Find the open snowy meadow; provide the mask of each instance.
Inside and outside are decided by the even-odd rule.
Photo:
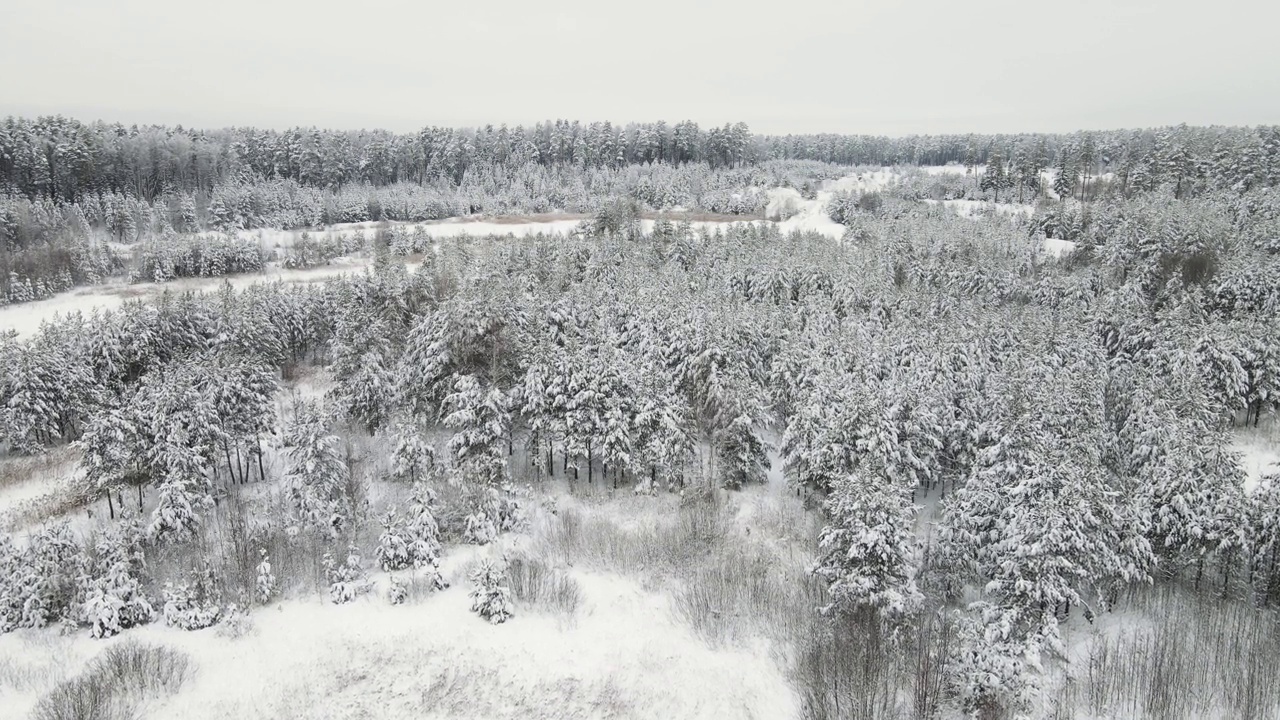
[[[414,133],[120,128],[60,118],[6,119],[0,141],[0,720],[334,718],[1183,719],[1280,717],[1280,417],[1280,128],[1200,127],[1045,135],[887,137],[755,135],[741,125],[564,123]],[[101,161],[49,166],[46,149]]]

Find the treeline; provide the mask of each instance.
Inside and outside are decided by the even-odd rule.
[[[996,159],[1031,175],[1052,166],[1077,189],[1076,179],[1111,173],[1124,185],[1133,184],[1135,190],[1151,189],[1170,181],[1182,196],[1182,184],[1199,185],[1206,189],[1245,189],[1280,184],[1280,126],[1236,127],[1180,127],[1053,134],[914,136],[895,138],[827,134],[760,138],[760,157],[814,160],[842,164],[964,165],[975,171]]]
[[[533,164],[508,167],[488,166],[470,168],[459,185],[442,180],[424,184],[404,183],[382,186],[351,184],[335,190],[304,186],[293,180],[262,180],[221,184],[210,193],[163,194],[148,202],[125,192],[86,193],[75,203],[0,195],[0,303],[31,301],[128,270],[135,278],[174,277],[170,272],[142,266],[129,256],[141,252],[144,266],[158,245],[166,255],[178,246],[195,247],[203,240],[183,237],[215,230],[227,234],[254,228],[302,228],[343,223],[390,221],[420,222],[479,213],[494,215],[560,212],[594,213],[619,200],[635,202],[642,210],[682,209],[732,215],[762,215],[769,187],[794,186],[811,193],[824,180],[841,176],[845,170],[827,164],[799,161],[774,161],[751,167],[714,169],[704,163],[635,165],[619,168],[545,167]],[[215,264],[211,268],[241,267],[239,262]],[[146,243],[140,251],[119,246]]]
[[[813,160],[844,165],[985,165],[994,154],[1020,167],[1075,166],[1076,175],[1113,173],[1141,185],[1172,178],[1175,183],[1211,180],[1214,187],[1273,185],[1280,179],[1280,127],[1191,127],[1054,134],[908,136],[900,138],[831,134],[774,136],[752,135],[744,122],[705,129],[690,121],[625,124],[548,121],[531,127],[460,129],[428,127],[416,133],[397,134],[379,130],[342,131],[296,128],[283,131],[239,128],[206,131],[173,127],[86,123],[55,115],[33,119],[9,117],[0,126],[0,191],[75,203],[89,193],[119,193],[150,200],[166,194],[210,193],[221,184],[269,179],[292,180],[302,186],[335,190],[350,185],[431,184],[440,181],[460,185],[471,168],[533,164],[548,167],[621,168],[628,165],[704,163],[713,168],[734,167],[775,159]]]
[[[220,183],[257,178],[292,180],[309,187],[336,189],[356,182],[377,186],[406,182],[422,184],[440,180],[461,183],[469,168],[477,166],[566,165],[616,168],[639,163],[705,163],[715,168],[755,162],[751,134],[743,122],[704,130],[693,122],[614,125],[610,123],[546,122],[533,127],[461,129],[429,127],[416,133],[396,134],[379,130],[341,131],[295,128],[283,132],[245,128],[204,131],[173,127],[86,123],[55,115],[34,120],[9,117],[0,126],[0,187],[27,196],[77,202],[85,193],[107,192],[124,193],[149,200],[166,193],[210,192]]]

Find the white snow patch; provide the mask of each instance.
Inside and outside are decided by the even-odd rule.
[[[1071,241],[1052,238],[1046,238],[1043,243],[1043,250],[1046,255],[1056,258],[1060,258],[1066,255],[1073,253],[1077,248],[1077,243]]]
[[[929,175],[934,176],[947,174],[958,175],[968,174],[969,170],[967,166],[959,164],[951,164],[943,166],[927,166],[923,168],[924,172]],[[981,165],[977,167],[977,172],[981,173],[985,171],[985,167]]]
[[[1272,417],[1267,419],[1257,428],[1238,428],[1232,434],[1231,449],[1240,455],[1240,465],[1245,473],[1244,489],[1247,494],[1253,492],[1267,475],[1280,476],[1280,437],[1277,437],[1278,428],[1276,419]]]

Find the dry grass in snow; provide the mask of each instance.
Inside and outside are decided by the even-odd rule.
[[[1102,720],[1108,718],[1130,718],[1134,720],[1197,720],[1216,717],[1255,720],[1280,717],[1280,684],[1275,675],[1275,660],[1280,657],[1280,624],[1273,610],[1260,610],[1245,602],[1225,599],[1212,592],[1197,593],[1187,588],[1165,585],[1132,591],[1114,614],[1103,615],[1093,627],[1077,620],[1068,628],[1070,667],[1044,697],[1039,716],[1056,720]]]

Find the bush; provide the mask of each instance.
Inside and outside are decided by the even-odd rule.
[[[110,637],[127,628],[151,622],[155,615],[152,605],[142,590],[142,575],[144,564],[141,527],[135,523],[123,523],[105,534],[97,543],[88,571],[80,579],[80,592],[83,598],[80,605],[77,619],[90,624],[92,636],[96,638]]]
[[[57,685],[37,702],[31,716],[35,720],[126,720],[137,717],[138,706],[146,699],[159,697],[177,692],[194,673],[188,656],[172,649],[128,641],[110,647],[92,661],[83,674]]]
[[[529,605],[572,616],[582,604],[582,592],[579,583],[562,571],[553,568],[542,560],[518,554],[508,560],[507,575],[512,595],[517,601]]]
[[[379,544],[375,551],[375,557],[380,568],[386,571],[401,570],[411,566],[413,562],[403,523],[396,517],[394,507],[385,513],[381,519],[383,530],[379,538]]]
[[[0,633],[17,628],[39,628],[66,619],[73,619],[79,608],[82,595],[81,577],[86,574],[88,562],[83,550],[76,542],[68,525],[64,522],[43,529],[32,535],[27,547],[22,549],[15,548],[7,538],[0,540]]]
[[[233,603],[227,609],[215,632],[218,636],[233,639],[238,639],[252,632],[254,628],[252,618],[245,612]]]
[[[874,213],[880,210],[883,204],[883,200],[880,194],[876,192],[865,192],[860,195],[857,200],[856,205],[859,210],[865,213]]]

